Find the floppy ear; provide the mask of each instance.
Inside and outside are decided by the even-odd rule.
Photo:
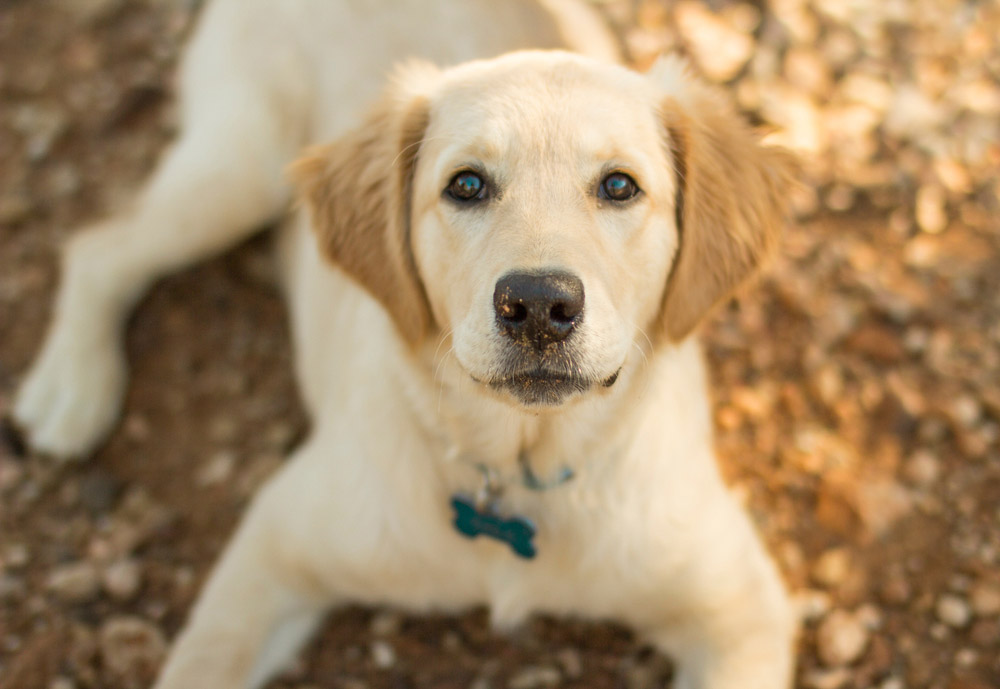
[[[410,242],[410,217],[412,185],[421,143],[429,121],[428,95],[419,88],[437,73],[435,68],[421,64],[406,67],[367,116],[361,126],[329,144],[308,150],[289,170],[310,213],[321,252],[377,298],[390,314],[403,338],[411,344],[417,343],[431,327],[431,313],[417,269]]]
[[[733,290],[752,276],[778,245],[787,210],[788,193],[795,166],[792,154],[779,148],[765,147],[720,92],[690,76],[684,62],[667,58],[656,64],[650,74],[672,94],[660,105],[677,171],[676,214],[680,245],[664,296],[662,319],[670,340],[679,341],[689,334],[712,307],[731,294]]]

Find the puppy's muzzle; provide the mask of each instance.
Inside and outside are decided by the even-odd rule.
[[[541,351],[554,344],[565,340],[582,321],[585,301],[583,283],[577,276],[561,271],[533,272],[509,272],[496,283],[493,301],[499,330],[514,343]]]

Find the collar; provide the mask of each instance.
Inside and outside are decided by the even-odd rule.
[[[519,475],[515,478],[506,478],[494,467],[478,462],[471,464],[479,471],[482,481],[476,496],[477,505],[481,507],[495,502],[509,485],[518,485],[532,491],[539,492],[545,492],[562,486],[574,478],[575,474],[569,466],[563,466],[554,476],[543,478],[539,477],[531,467],[530,457],[526,451],[521,451],[518,456]]]

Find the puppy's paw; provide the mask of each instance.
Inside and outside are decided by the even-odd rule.
[[[49,339],[16,396],[11,417],[22,433],[27,446],[33,451],[62,460],[87,456],[109,431],[119,415],[127,375],[124,355],[114,346],[86,346],[72,339],[55,336]]]

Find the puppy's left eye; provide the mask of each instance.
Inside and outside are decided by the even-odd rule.
[[[615,172],[606,176],[601,182],[598,193],[601,198],[619,202],[629,200],[638,194],[640,190],[635,181],[627,174],[620,172]]]
[[[461,202],[467,202],[481,200],[486,197],[487,190],[487,186],[482,177],[474,172],[468,170],[459,173],[454,176],[450,182],[446,190],[447,194],[452,198]]]

